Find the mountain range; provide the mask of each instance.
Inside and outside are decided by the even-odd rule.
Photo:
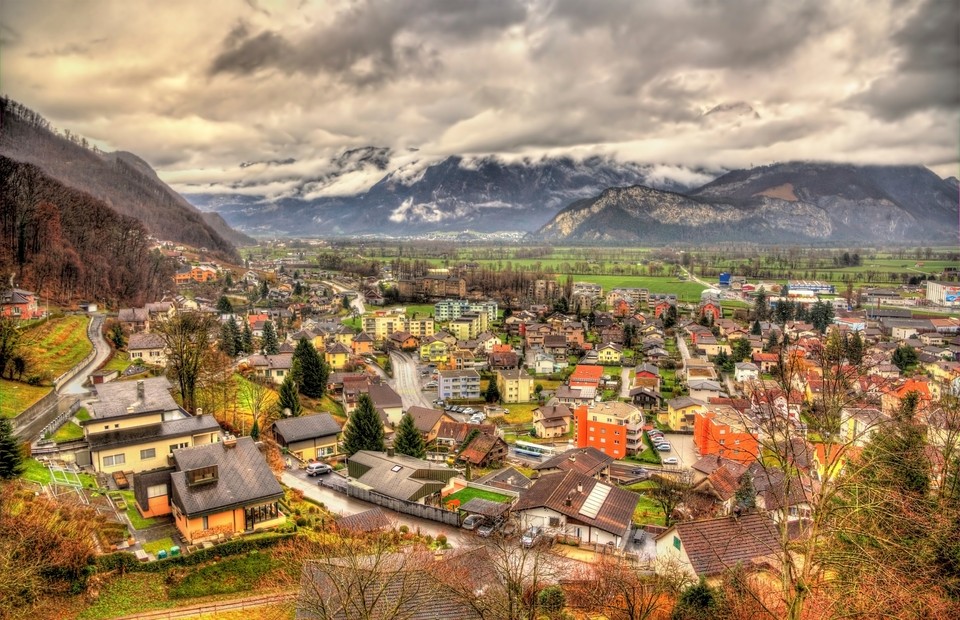
[[[89,146],[84,139],[67,133],[60,135],[52,130],[48,122],[35,112],[12,100],[4,98],[0,100],[0,154],[12,160],[37,166],[48,176],[67,186],[80,190],[100,200],[117,213],[140,220],[150,233],[161,239],[183,243],[198,248],[205,247],[213,254],[232,260],[238,259],[234,245],[256,243],[253,239],[234,230],[216,213],[202,213],[162,181],[148,164],[136,155],[124,151],[104,152]]]
[[[771,243],[839,242],[874,243],[920,242],[925,243],[953,243],[957,242],[958,186],[956,178],[944,180],[921,166],[858,166],[843,164],[792,162],[730,172],[705,185],[685,193],[667,192],[640,185],[608,189],[594,197],[572,203],[532,236],[545,241],[612,243],[639,243],[734,241],[755,241]]]

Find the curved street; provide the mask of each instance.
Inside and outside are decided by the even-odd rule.
[[[109,358],[111,350],[109,344],[102,335],[103,315],[98,314],[93,316],[86,334],[93,344],[96,352],[96,356],[71,379],[65,383],[58,391],[61,395],[82,394],[88,391],[82,386],[86,381],[90,372],[96,369]]]

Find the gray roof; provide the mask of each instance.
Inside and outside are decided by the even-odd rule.
[[[136,333],[130,335],[127,346],[127,350],[160,349],[166,348],[166,343],[164,339],[161,335],[154,333]]]
[[[350,474],[355,477],[354,483],[367,487],[378,493],[399,499],[414,501],[441,489],[450,479],[459,475],[458,471],[442,465],[400,454],[389,456],[385,453],[365,450],[356,453],[349,458]]]
[[[251,437],[241,437],[236,440],[236,447],[228,448],[223,442],[175,450],[174,455],[178,471],[171,474],[174,501],[188,517],[193,517],[276,499],[283,497],[283,490]],[[215,466],[219,469],[216,480],[192,486],[187,485],[186,471]]]
[[[376,408],[380,408],[403,407],[402,398],[389,386],[384,384],[382,385],[371,385],[367,391]]]
[[[426,407],[412,406],[406,411],[411,417],[417,430],[423,433],[429,433],[445,415],[444,411]]]
[[[339,423],[328,413],[320,413],[312,415],[308,415],[277,420],[273,424],[274,431],[282,437],[286,443],[294,442],[339,434],[341,430]]]
[[[216,420],[210,415],[201,415],[157,423],[90,434],[88,440],[90,448],[95,451],[155,441],[159,439],[192,436],[198,434],[219,431],[220,427]]]
[[[170,393],[171,385],[166,377],[162,376],[135,381],[124,381],[112,382],[96,385],[97,399],[91,405],[92,420],[87,423],[99,420],[136,414],[161,411],[174,411],[180,409]],[[144,396],[141,400],[138,395],[138,385],[141,381],[144,388]]]

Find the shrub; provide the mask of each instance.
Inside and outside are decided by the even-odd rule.
[[[298,516],[296,520],[296,525],[299,527],[303,527],[307,525],[308,524],[308,520],[304,517],[300,516]]]
[[[399,529],[400,533],[405,534],[409,533],[409,527],[406,525],[401,525]]]
[[[443,534],[439,534],[436,538],[436,542],[440,545],[442,546],[446,546],[447,542],[447,537]]]

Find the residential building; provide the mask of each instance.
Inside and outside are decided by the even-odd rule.
[[[276,443],[302,462],[321,459],[334,456],[338,453],[338,440],[341,429],[340,425],[329,413],[318,413],[316,414],[285,418],[273,422],[270,429]]]
[[[374,347],[374,340],[370,335],[363,331],[354,336],[351,344],[351,348],[354,355],[359,356],[373,353]]]
[[[416,406],[412,406],[406,411],[411,417],[417,430],[423,435],[426,443],[433,442],[437,437],[440,427],[443,422],[456,422],[456,420],[444,411],[435,409]]]
[[[443,340],[438,338],[434,335],[422,341],[419,348],[419,353],[421,361],[437,363],[446,363],[450,350],[450,345]]]
[[[706,404],[702,401],[686,396],[671,399],[667,401],[667,423],[672,430],[679,431],[688,431],[693,428],[696,413],[705,410]]]
[[[609,476],[609,469],[615,458],[598,449],[591,447],[585,447],[568,450],[534,465],[533,469],[542,475],[551,473],[572,471],[601,480],[606,480]]]
[[[447,370],[438,372],[438,398],[445,400],[475,400],[480,398],[480,375],[476,370],[470,369],[462,370]]]
[[[759,370],[758,366],[750,362],[740,362],[735,364],[735,381],[739,383],[754,381],[759,380]]]
[[[709,410],[697,412],[694,423],[694,442],[701,457],[715,453],[724,458],[744,463],[751,463],[759,458],[758,430],[751,426],[747,417],[729,405],[711,405]]]
[[[393,498],[406,501],[424,503],[425,498],[436,495],[438,498],[443,492],[453,488],[453,479],[459,476],[459,472],[446,466],[400,454],[362,450],[352,455],[348,462],[349,484],[353,486]]]
[[[22,289],[13,288],[0,291],[0,317],[17,319],[22,320],[28,320],[42,316],[43,312],[39,307],[35,293]]]
[[[605,483],[576,471],[566,471],[543,475],[521,493],[513,512],[519,516],[522,527],[538,526],[555,533],[577,538],[582,542],[610,546],[619,549],[624,547],[632,527],[632,517],[640,495]]]
[[[118,313],[118,320],[123,330],[129,333],[149,332],[150,322],[150,316],[147,308],[121,308]]]
[[[537,437],[544,438],[552,438],[561,437],[569,431],[573,415],[571,409],[567,406],[555,401],[549,404],[540,406],[534,410],[532,415],[534,428]]]
[[[599,364],[606,365],[617,365],[621,363],[623,358],[623,348],[621,345],[607,342],[597,349],[597,359]]]
[[[528,374],[525,369],[496,370],[496,380],[497,388],[500,393],[500,398],[503,403],[522,403],[529,402],[535,398],[534,389],[534,380],[532,376]]]
[[[165,376],[131,382],[111,382],[95,386],[97,397],[89,406],[91,418],[81,422],[90,451],[91,464],[96,471],[108,474],[116,472],[134,473],[168,466],[167,456],[177,449],[220,441],[220,426],[211,415],[192,416],[180,408],[170,394],[171,385]]]
[[[678,568],[694,580],[703,577],[713,584],[724,572],[739,566],[762,565],[773,563],[779,550],[779,535],[773,522],[766,514],[753,513],[739,516],[735,515],[677,523],[656,537],[657,561],[658,570],[668,570],[672,576]]]
[[[479,433],[462,449],[457,459],[479,467],[488,467],[492,465],[502,463],[508,455],[509,448],[503,439],[498,436]]]
[[[434,317],[437,322],[444,322],[454,320],[460,318],[460,316],[469,312],[483,313],[487,316],[488,324],[497,320],[498,312],[498,304],[494,301],[471,301],[459,299],[449,299],[439,301],[434,304]]]
[[[399,331],[405,331],[419,339],[434,335],[434,319],[430,317],[417,319],[412,319],[400,314],[379,314],[363,317],[363,331],[370,335],[375,341],[383,341],[393,333]]]
[[[340,342],[335,342],[324,350],[324,357],[327,364],[332,370],[342,370],[348,365],[353,350]]]
[[[291,352],[273,355],[251,355],[239,362],[248,366],[261,378],[278,385],[281,384],[286,376],[290,371],[292,367],[293,356]]]
[[[127,349],[131,361],[164,367],[167,362],[167,347],[166,342],[161,335],[154,333],[134,333],[128,338]]]
[[[228,538],[236,534],[253,532],[276,527],[286,523],[286,516],[280,511],[279,503],[284,491],[251,437],[228,438],[219,443],[175,450],[172,456],[175,467],[135,476],[134,491],[138,511],[145,516],[156,516],[172,513],[178,531],[189,545]]]
[[[644,419],[642,411],[632,404],[614,401],[579,405],[575,411],[576,439],[578,447],[593,447],[614,458],[620,458],[643,451],[642,432]]]

